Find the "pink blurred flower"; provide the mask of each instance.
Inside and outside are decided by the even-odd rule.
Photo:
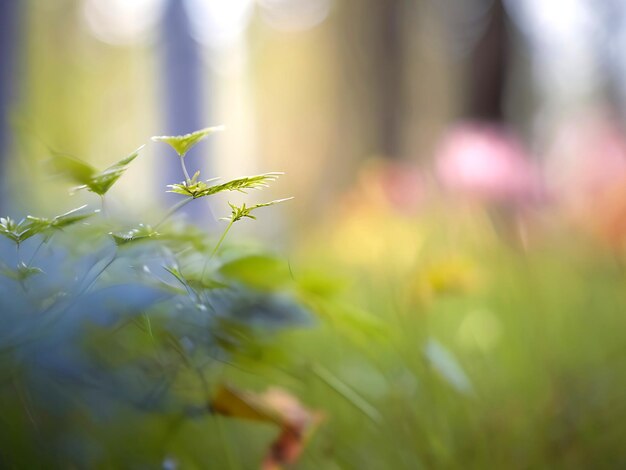
[[[591,113],[581,119],[577,119],[561,127],[554,140],[547,155],[547,177],[564,213],[579,226],[593,233],[613,246],[622,246],[626,237],[626,138],[618,123],[605,113]]]
[[[540,176],[520,142],[509,132],[503,128],[494,125],[475,123],[468,123],[452,128],[444,137],[436,155],[436,169],[438,177],[446,189],[464,196],[490,202],[507,203],[518,203],[536,198],[541,192]]]
[[[599,195],[616,185],[621,185],[626,175],[626,140],[617,123],[604,116],[595,114],[582,119],[578,119],[561,127],[556,136],[548,152],[547,176],[551,185],[565,206],[597,204]]]

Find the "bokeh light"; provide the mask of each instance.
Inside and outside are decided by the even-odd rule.
[[[328,16],[333,4],[333,0],[258,0],[258,3],[262,9],[263,18],[269,25],[277,30],[291,32],[308,30],[322,23]]]
[[[104,42],[115,45],[126,45],[144,41],[155,33],[154,29],[161,17],[166,0],[83,0],[83,17],[86,24],[95,37]]]

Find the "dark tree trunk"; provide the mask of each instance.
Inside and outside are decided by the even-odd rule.
[[[505,12],[501,0],[495,0],[491,8],[489,22],[483,35],[472,53],[469,76],[470,84],[468,110],[470,118],[499,122],[504,120],[503,105],[503,99],[506,81],[508,46],[508,38]]]
[[[388,0],[378,3],[382,7],[376,16],[379,23],[375,32],[378,36],[379,49],[376,56],[378,77],[379,121],[379,133],[380,149],[382,156],[390,158],[397,158],[401,156],[401,135],[403,115],[403,91],[404,63],[403,50],[404,39],[402,30],[403,20],[403,0]]]

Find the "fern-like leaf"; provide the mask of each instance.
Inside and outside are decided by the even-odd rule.
[[[191,197],[195,199],[225,191],[237,191],[245,193],[248,189],[260,189],[269,186],[269,182],[275,181],[283,173],[279,172],[271,172],[262,174],[238,178],[229,181],[225,183],[213,185],[206,184],[220,178],[203,181],[197,181],[198,172],[191,180],[179,184],[169,185],[169,192],[180,194]]]
[[[249,207],[247,207],[245,203],[241,206],[237,206],[233,204],[229,203],[232,210],[231,217],[226,219],[235,222],[240,220],[245,217],[251,219],[256,220],[255,216],[250,213],[259,208],[271,206],[277,204],[293,199],[293,197],[289,197],[268,202],[264,203],[260,203]]]
[[[163,142],[169,144],[177,153],[180,157],[184,157],[193,146],[213,133],[224,129],[224,126],[216,126],[202,129],[188,134],[175,136],[153,136],[152,140],[156,142]]]

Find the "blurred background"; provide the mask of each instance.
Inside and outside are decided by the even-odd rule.
[[[225,379],[254,390],[280,384],[327,417],[301,463],[306,468],[626,468],[623,390],[626,386],[625,319],[626,155],[626,1],[617,0],[0,0],[0,210],[20,218],[29,212],[47,215],[93,202],[93,194],[76,193],[68,203],[68,183],[51,178],[46,163],[53,151],[67,152],[103,169],[146,142],[147,146],[107,197],[107,209],[119,217],[150,224],[177,196],[164,193],[165,185],[181,181],[179,163],[170,148],[150,141],[150,136],[183,134],[212,125],[227,127],[193,148],[186,160],[190,170],[201,169],[203,178],[282,171],[287,174],[268,190],[253,195],[259,201],[296,196],[232,230],[289,243],[289,273],[282,278],[262,263],[248,268],[262,288],[273,289],[287,278],[297,282],[317,316],[316,327],[269,344],[283,350],[242,358],[243,367],[224,368]],[[198,465],[180,468],[206,468],[205,445],[220,446],[200,420],[191,422],[166,449],[186,464],[185,454]],[[238,423],[225,426],[241,468],[251,468],[265,450],[273,432]],[[204,229],[228,213],[226,199],[189,205],[187,216]],[[162,460],[162,441],[148,441]]]
[[[296,195],[297,203],[284,207],[295,227],[324,215],[357,180],[363,167],[381,165],[375,172],[404,178],[405,197],[419,199],[430,184],[467,193],[490,192],[504,198],[567,196],[578,211],[597,186],[608,186],[626,176],[625,145],[622,129],[626,79],[626,5],[619,0],[542,2],[538,0],[177,0],[56,0],[52,2],[4,0],[0,4],[0,97],[3,206],[24,201],[19,189],[46,174],[41,164],[51,149],[66,152],[103,167],[133,150],[153,135],[186,133],[210,125],[224,124],[228,130],[193,150],[189,160],[206,178],[276,170],[287,172],[275,195]],[[163,186],[179,179],[176,160],[165,149],[151,144],[121,184],[120,199],[131,196],[134,204],[147,208],[163,200]],[[28,192],[29,202],[45,207],[56,204],[48,189]]]

